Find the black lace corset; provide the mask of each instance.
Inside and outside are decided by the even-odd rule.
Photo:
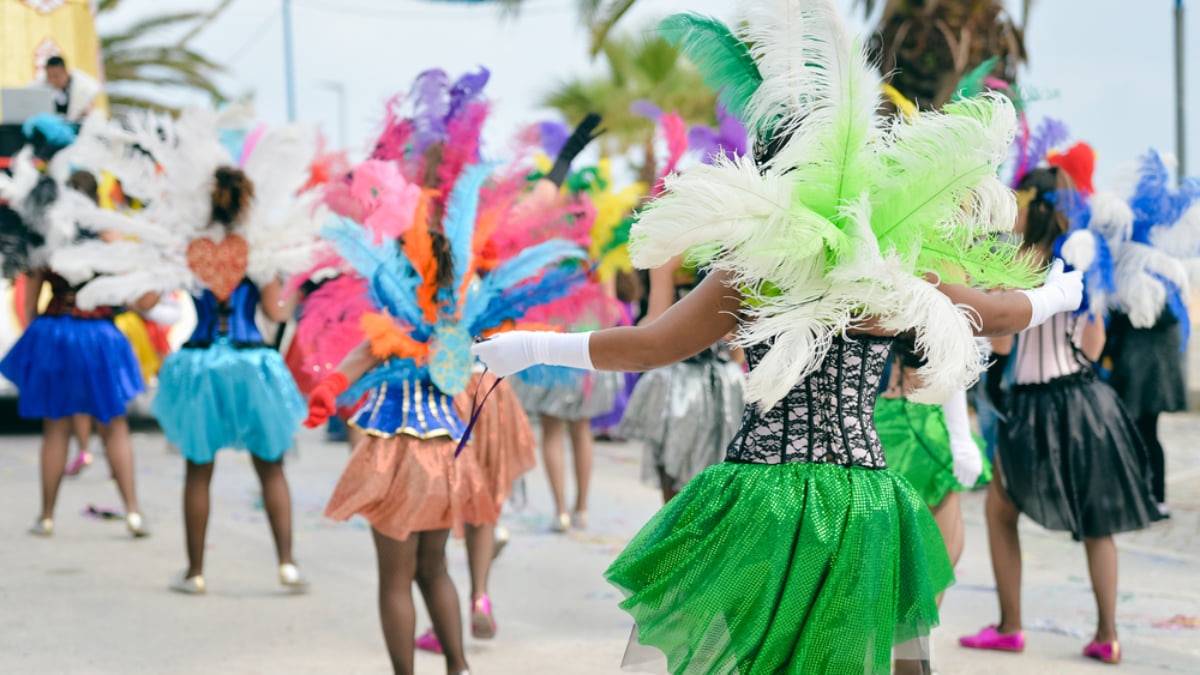
[[[881,469],[887,467],[874,425],[873,412],[879,384],[891,350],[892,339],[867,336],[849,338],[836,337],[820,369],[791,389],[787,396],[769,411],[761,412],[754,403],[746,407],[741,428],[728,447],[727,461],[763,464],[777,464],[790,462],[823,463]],[[746,350],[749,365],[754,368],[767,350],[767,345],[755,345]]]

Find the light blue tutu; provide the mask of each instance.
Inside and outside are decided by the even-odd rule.
[[[166,437],[179,448],[186,459],[197,464],[212,463],[218,450],[225,448],[247,450],[257,458],[271,462],[278,461],[293,445],[293,437],[307,413],[307,407],[281,355],[275,350],[262,346],[237,348],[227,338],[219,338],[206,348],[185,348],[167,358],[159,375],[159,386],[152,408]]]
[[[116,417],[125,414],[129,402],[145,389],[139,364],[126,337],[108,319],[78,318],[67,316],[41,316],[34,320],[0,363],[0,372],[19,389],[18,411],[21,417],[58,419],[77,414],[87,414],[106,424]]]

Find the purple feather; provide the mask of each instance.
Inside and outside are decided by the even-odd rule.
[[[551,121],[547,121],[538,124],[538,130],[541,148],[546,155],[552,158],[557,157],[565,144],[570,134],[570,130],[562,123]]]
[[[699,153],[704,163],[711,164],[714,158],[721,153],[721,145],[719,133],[710,127],[697,125],[688,130],[689,149]]]
[[[640,99],[631,103],[629,108],[631,113],[640,117],[656,122],[663,116],[663,110],[648,100]]]
[[[446,121],[448,113],[448,102],[445,95],[449,84],[448,74],[439,69],[431,69],[420,74],[414,84],[411,98],[414,108],[412,117],[414,130],[413,142],[416,152],[420,154],[433,145],[444,140],[446,129]]]
[[[490,73],[486,68],[481,66],[478,72],[472,73],[466,73],[459,78],[450,89],[450,102],[447,120],[457,115],[466,104],[476,100],[490,79]]]
[[[1046,117],[1031,138],[1025,157],[1018,157],[1018,166],[1013,179],[1014,188],[1024,175],[1036,168],[1054,147],[1063,143],[1069,139],[1069,131],[1065,123],[1057,119]]]

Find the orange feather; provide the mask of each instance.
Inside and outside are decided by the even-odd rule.
[[[422,308],[426,321],[431,324],[437,322],[437,264],[433,254],[428,220],[431,200],[439,194],[434,190],[423,190],[414,219],[414,224],[404,235],[404,252],[422,279],[422,283],[417,290],[417,303]]]
[[[380,359],[386,359],[391,357],[410,358],[422,364],[428,360],[429,350],[428,345],[416,341],[404,331],[388,315],[373,313],[363,314],[360,320],[360,327],[370,344],[372,355]]]

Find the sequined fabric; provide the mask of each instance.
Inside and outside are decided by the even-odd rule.
[[[618,391],[623,383],[620,373],[602,371],[588,372],[570,385],[558,386],[544,386],[525,382],[518,378],[511,379],[512,385],[528,415],[545,415],[566,420],[589,420],[606,414],[613,409]]]
[[[516,479],[536,467],[535,443],[530,423],[508,381],[501,381],[484,401],[484,396],[498,380],[493,374],[474,373],[465,391],[453,399],[459,418],[469,420],[474,412],[479,415],[467,446],[472,450],[498,513]]]
[[[461,533],[463,523],[477,524],[496,523],[499,513],[470,447],[455,458],[456,442],[446,437],[423,440],[403,434],[384,438],[366,435],[356,447],[327,505],[325,516],[335,520],[345,520],[356,514],[364,517],[374,529],[395,540],[404,540],[413,532],[448,529]]]
[[[954,476],[950,436],[946,426],[943,406],[917,403],[901,398],[880,398],[876,404],[874,420],[889,467],[909,482],[929,507],[940,505],[950,491],[965,491],[974,486],[962,486]],[[983,484],[990,482],[992,476],[990,462],[982,457],[983,471],[976,483]]]
[[[821,464],[758,465],[723,463],[700,474],[639,533],[607,571],[607,579],[628,595],[621,605],[637,622],[639,641],[665,653],[670,673],[762,675],[781,673],[839,675],[890,674],[892,644],[924,635],[939,622],[935,597],[953,581],[952,570],[937,527],[924,503],[902,478],[889,471]]]
[[[748,409],[739,435],[730,446],[731,460],[711,467],[696,477],[641,530],[605,575],[628,596],[621,605],[637,622],[639,642],[662,651],[672,674],[890,674],[893,645],[925,636],[939,622],[935,596],[953,582],[952,570],[937,526],[920,496],[902,478],[883,467],[883,459],[871,418],[876,389],[889,352],[890,341],[873,338],[837,339],[819,372],[797,385],[783,402],[767,414]],[[753,364],[763,351],[751,348],[748,355]]]

